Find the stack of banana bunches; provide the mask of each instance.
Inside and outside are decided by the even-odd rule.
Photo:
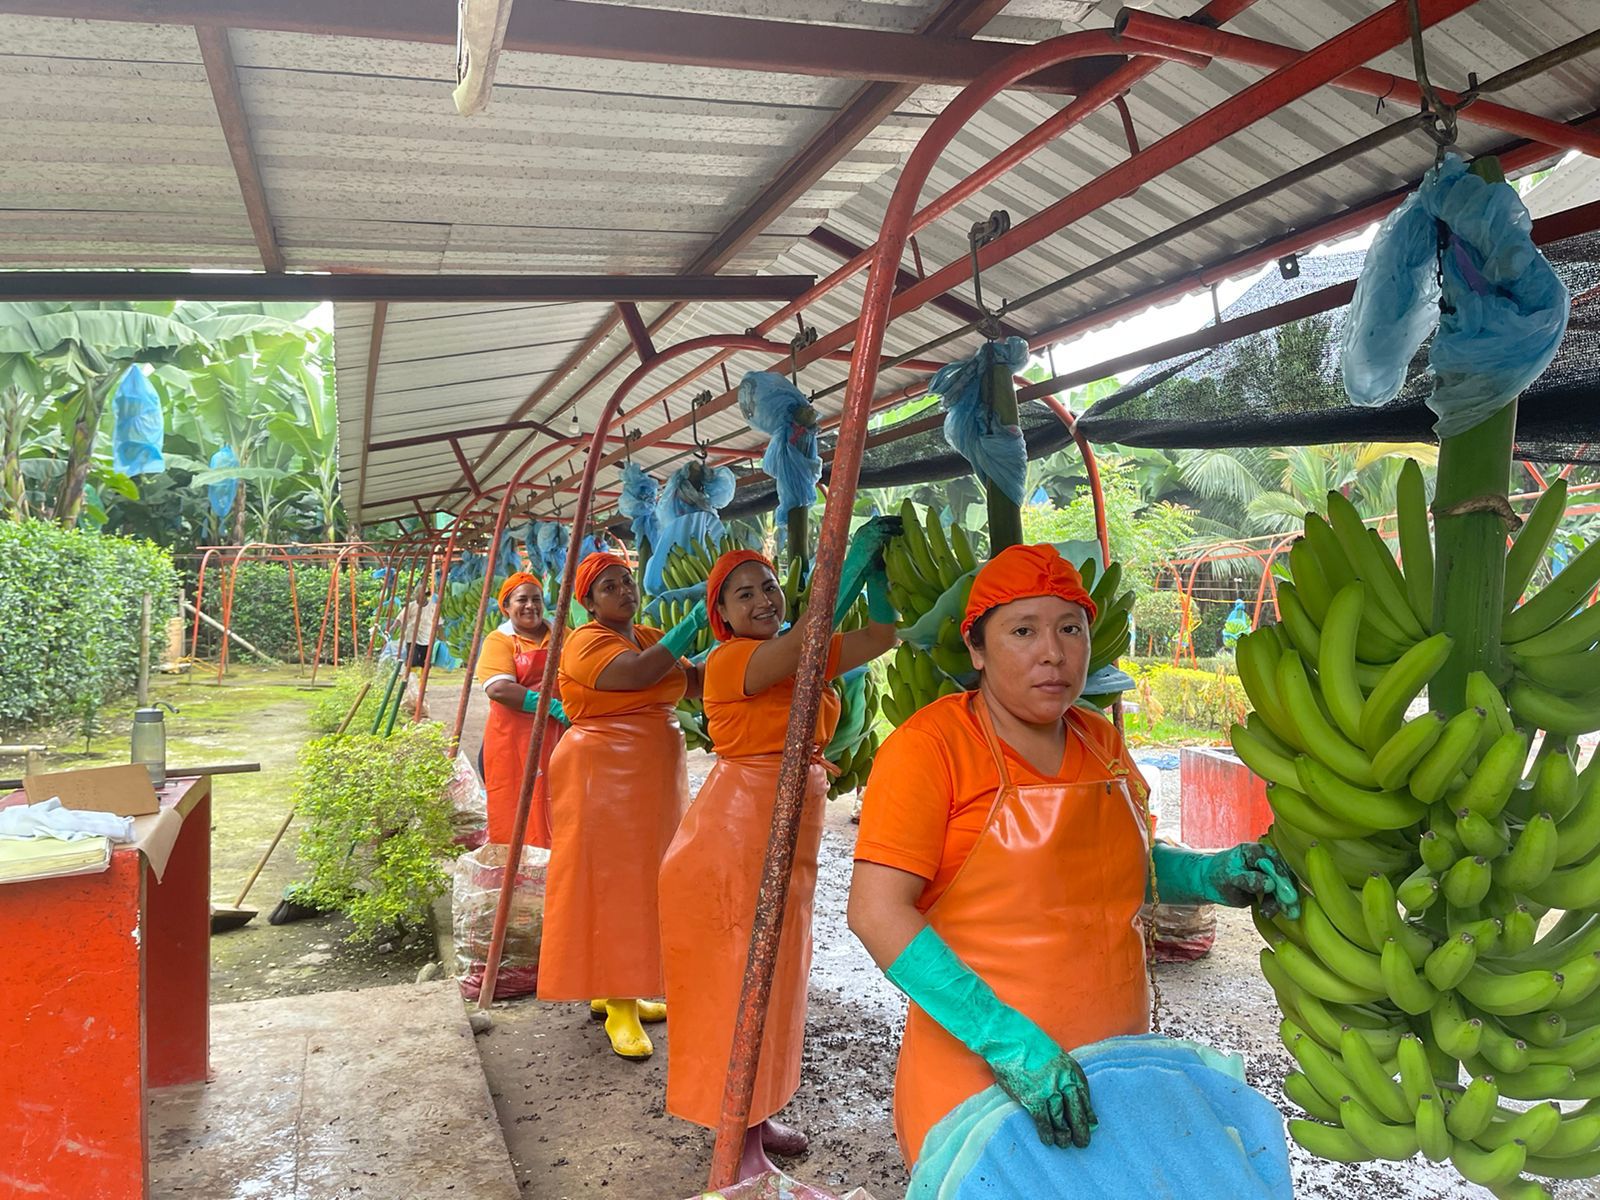
[[[1600,726],[1600,608],[1583,606],[1600,576],[1600,544],[1588,548],[1536,594],[1504,615],[1501,679],[1480,671],[1468,677],[1464,712],[1410,711],[1451,652],[1450,637],[1433,631],[1433,556],[1421,471],[1408,461],[1397,487],[1398,541],[1405,570],[1344,496],[1330,493],[1328,521],[1311,513],[1287,560],[1293,582],[1279,585],[1280,623],[1246,635],[1237,646],[1237,667],[1254,711],[1231,735],[1239,757],[1265,781],[1275,820],[1268,836],[1309,889],[1299,920],[1255,918],[1267,943],[1260,964],[1284,1015],[1280,1034],[1296,1065],[1284,1091],[1308,1116],[1288,1122],[1292,1137],[1312,1153],[1334,1161],[1405,1160],[1419,1153],[1504,1198],[1549,1197],[1544,1179],[1585,1179],[1600,1174],[1600,767],[1576,771],[1577,736]],[[1564,511],[1565,485],[1544,493],[1505,556],[1507,604],[1521,599]]]

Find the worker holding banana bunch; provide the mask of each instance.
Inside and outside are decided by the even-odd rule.
[[[1087,1077],[1071,1051],[1108,1038],[1149,1030],[1150,991],[1140,910],[1148,900],[1179,904],[1214,903],[1298,912],[1298,894],[1289,869],[1274,849],[1253,842],[1211,854],[1153,842],[1146,788],[1112,723],[1077,703],[1085,684],[1095,606],[1077,570],[1051,546],[1018,545],[1005,549],[977,571],[960,627],[979,678],[976,689],[938,698],[908,717],[879,749],[865,794],[849,908],[849,925],[887,976],[912,1001],[900,1054],[893,1105],[897,1137],[907,1164],[916,1163],[929,1131],[956,1106],[996,1084],[1031,1116],[1042,1141],[1060,1147],[1086,1147],[1097,1122]]]
[[[661,866],[660,905],[670,1041],[666,1106],[669,1113],[709,1128],[718,1126],[739,998],[778,787],[778,779],[801,648],[800,628],[783,629],[787,613],[783,589],[772,562],[753,550],[736,550],[719,556],[707,577],[705,605],[716,642],[704,665],[704,711],[718,760],[687,814]],[[799,1086],[811,950],[812,905],[831,766],[821,756],[839,722],[842,702],[832,689],[824,689],[816,726],[811,761],[741,1166],[741,1179],[773,1169],[766,1153],[798,1154],[808,1145],[805,1134],[771,1119],[792,1097]],[[898,530],[899,518],[876,518],[856,532],[843,564],[835,627],[865,588],[869,620],[866,628],[832,635],[825,670],[830,679],[863,665],[895,646],[897,613],[890,602],[882,558],[883,543]]]

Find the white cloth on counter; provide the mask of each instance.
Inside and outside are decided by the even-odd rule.
[[[102,836],[120,844],[134,840],[133,819],[105,812],[65,809],[58,798],[53,797],[35,804],[0,808],[0,837],[19,838],[55,838],[66,842]]]

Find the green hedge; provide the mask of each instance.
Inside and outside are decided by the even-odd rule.
[[[136,687],[141,596],[148,591],[152,596],[151,659],[158,662],[165,645],[164,624],[175,613],[177,577],[168,553],[152,544],[32,520],[0,523],[0,728],[12,729],[83,715]]]
[[[241,637],[268,654],[290,663],[299,661],[287,564],[277,562],[247,561],[240,564],[234,594],[231,628]],[[295,566],[294,592],[298,600],[306,662],[314,656],[328,594],[330,566]],[[382,581],[363,568],[357,577],[358,626],[363,650],[366,646],[373,616],[382,594]],[[220,620],[223,593],[229,570],[214,564],[207,572],[202,600],[206,614]],[[339,617],[341,662],[350,652],[349,567],[341,570]],[[201,656],[215,655],[221,635],[202,622],[199,646]],[[324,638],[323,661],[331,663],[333,634],[331,624]],[[230,661],[254,661],[236,642],[230,650]]]

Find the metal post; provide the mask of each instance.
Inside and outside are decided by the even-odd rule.
[[[1020,506],[1002,491],[996,482],[984,476],[980,471],[979,476],[985,491],[991,556],[1008,547],[1021,544],[1023,540]],[[1019,424],[1017,397],[1010,368],[1003,363],[992,363],[980,383],[985,398],[998,424],[1014,427]]]
[[[150,592],[144,592],[141,598],[139,637],[139,654],[136,697],[139,708],[147,706],[149,698],[148,692],[150,655],[151,598]]]

